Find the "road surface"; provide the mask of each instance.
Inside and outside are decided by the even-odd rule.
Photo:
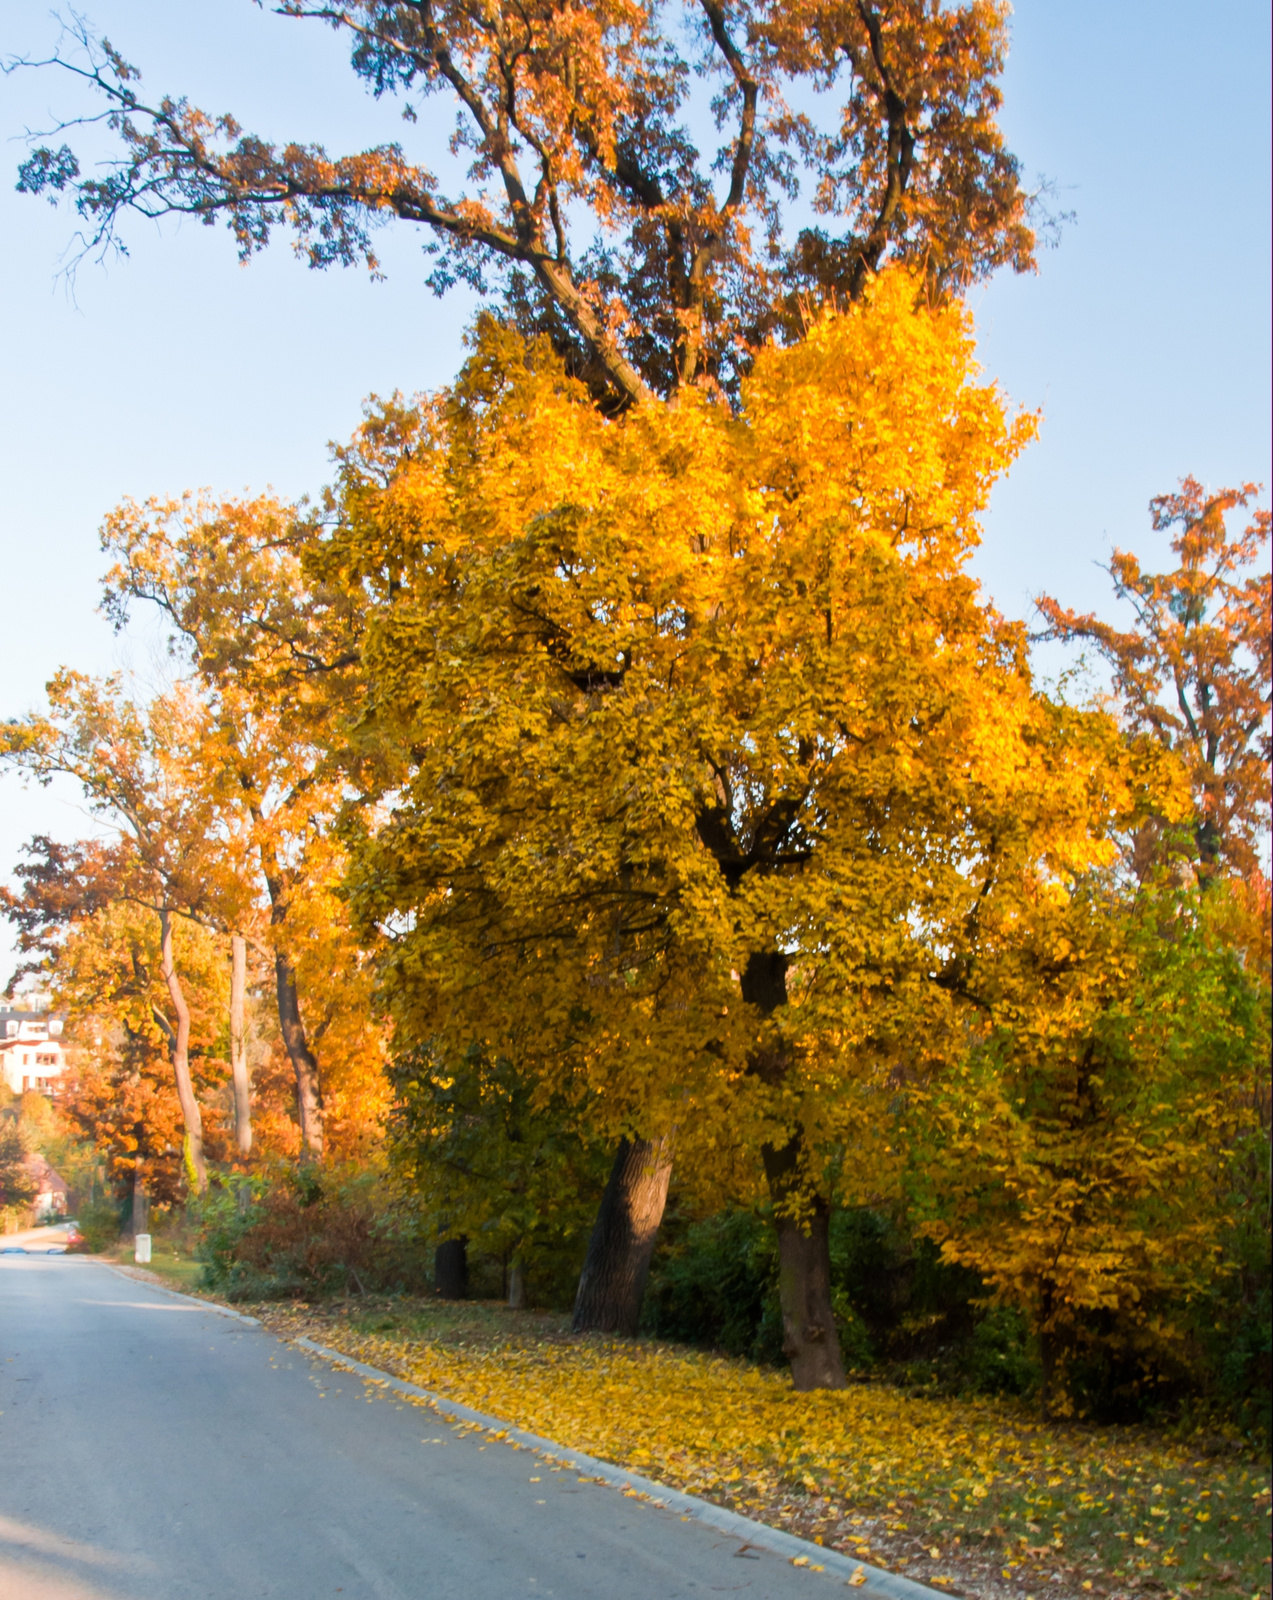
[[[0,1256],[0,1600],[323,1600],[518,1600],[535,1595],[567,1600],[655,1600],[734,1595],[743,1600],[830,1600],[830,1581],[712,1529],[552,1468],[538,1457],[447,1425],[433,1412],[303,1355],[257,1327],[165,1294],[80,1256]]]

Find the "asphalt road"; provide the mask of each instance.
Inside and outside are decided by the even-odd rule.
[[[734,1594],[749,1600],[816,1600],[831,1593],[830,1581],[703,1525],[553,1469],[539,1458],[446,1424],[434,1413],[307,1357],[261,1329],[162,1293],[80,1257],[0,1256],[0,1600],[322,1600],[508,1600],[531,1595],[573,1600],[671,1600]]]

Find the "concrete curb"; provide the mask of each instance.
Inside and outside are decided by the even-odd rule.
[[[253,1326],[261,1326],[258,1319],[236,1311],[218,1303],[183,1293],[135,1275],[126,1268],[115,1263],[98,1261],[90,1263],[102,1267],[128,1282],[133,1282],[153,1291],[177,1299],[210,1312],[231,1318]]]
[[[424,1401],[445,1416],[480,1427],[505,1440],[526,1447],[579,1470],[613,1488],[624,1490],[732,1535],[752,1547],[761,1548],[859,1589],[865,1600],[938,1600],[940,1591],[845,1556],[692,1495],[674,1489],[514,1427],[497,1418],[400,1379],[302,1336],[292,1344],[381,1386]]]

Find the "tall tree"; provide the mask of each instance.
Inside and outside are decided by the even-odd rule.
[[[418,155],[395,143],[333,158],[320,143],[272,142],[174,96],[146,97],[136,68],[77,24],[49,62],[92,86],[123,149],[102,175],[84,176],[71,146],[37,144],[19,172],[23,192],[73,195],[92,250],[116,245],[123,215],[224,217],[245,258],[286,227],[315,268],[361,261],[377,271],[373,232],[391,218],[421,228],[436,264],[429,281],[439,293],[459,279],[484,290],[514,270],[513,301],[549,331],[604,404],[618,407],[706,379],[734,386],[741,348],[780,324],[798,326],[801,293],[854,300],[886,261],[918,265],[936,292],[964,287],[1006,263],[1025,271],[1034,261],[1033,203],[997,126],[1009,7],[994,0],[706,0],[659,7],[650,0],[474,4],[467,0],[281,0],[281,15],[328,25],[349,40],[352,69],[377,98],[400,95]],[[788,237],[782,211],[803,177],[827,226]],[[414,109],[435,96],[455,109],[450,155],[438,122]],[[721,144],[703,129],[694,103],[709,96]],[[823,127],[806,109],[822,96],[839,107]],[[452,192],[432,169],[439,160],[455,169]]]
[[[168,1005],[153,1008],[154,1021],[165,1032],[185,1131],[185,1151],[192,1187],[202,1189],[207,1180],[201,1112],[189,1071],[190,1013],[177,962],[174,919],[203,912],[210,900],[219,843],[214,799],[197,760],[204,738],[203,709],[195,698],[179,687],[141,707],[126,694],[119,678],[100,683],[63,670],[48,685],[50,712],[0,726],[0,759],[46,784],[62,773],[80,784],[91,811],[118,833],[118,844],[108,857],[97,856],[97,867],[109,866],[112,882],[96,891],[102,899],[130,900],[153,911],[160,925],[160,964]]]
[[[390,809],[365,814],[348,881],[355,911],[385,941],[386,986],[402,1042],[501,1055],[586,1111],[612,1136],[675,1134],[690,1167],[728,1167],[744,1151],[760,1159],[778,1227],[785,1346],[800,1388],[843,1382],[830,1298],[826,1229],[833,1169],[852,1145],[864,1081],[890,1094],[885,1042],[919,1038],[964,1007],[982,919],[1005,917],[1108,853],[1108,827],[1134,805],[1133,780],[1110,721],[1052,708],[1031,691],[1020,634],[983,605],[965,568],[989,488],[1033,432],[1033,418],[1008,419],[996,391],[976,382],[970,324],[957,306],[914,312],[914,278],[886,273],[853,312],[822,317],[799,346],[763,352],[745,386],[741,416],[697,395],[605,421],[550,351],[489,322],[460,384],[400,427],[397,470],[361,473],[349,454],[341,519],[312,559],[325,576],[369,597],[362,732],[386,746]]]
[[[145,1231],[150,1204],[177,1202],[187,1182],[182,1120],[171,1059],[171,1001],[163,975],[160,920],[155,910],[132,897],[120,876],[119,850],[94,841],[68,847],[36,838],[17,870],[22,891],[5,895],[4,913],[17,928],[19,945],[28,965],[72,1018],[73,1057],[62,1107],[103,1159],[113,1185],[132,1188],[134,1231]],[[224,1026],[226,991],[223,949],[217,933],[182,917],[171,929],[183,995],[190,1013],[189,1067],[206,1143],[215,1154],[221,1149],[218,1097],[225,1073],[216,1048]]]
[[[334,158],[318,143],[272,143],[179,97],[146,98],[137,72],[112,45],[75,26],[48,62],[92,86],[124,148],[104,176],[83,176],[71,146],[36,143],[18,178],[23,192],[72,196],[92,251],[117,247],[126,213],[224,219],[246,259],[285,227],[314,268],[363,261],[375,272],[374,229],[394,218],[423,230],[435,293],[460,280],[485,292],[498,287],[523,330],[543,334],[607,413],[697,384],[737,398],[739,380],[766,339],[799,337],[811,306],[856,301],[885,264],[906,263],[923,275],[928,299],[958,291],[1006,264],[1021,272],[1034,266],[1037,222],[1054,226],[1027,190],[997,125],[1010,12],[1003,0],[737,0],[654,6],[653,0],[474,7],[465,0],[370,0],[333,5],[283,0],[282,15],[326,24],[350,41],[352,69],[377,97],[404,96],[403,116],[421,134],[415,103],[438,96],[456,111],[448,155],[436,136],[414,157],[399,143]],[[649,1233],[647,1176],[666,1169],[668,1145],[639,1136],[615,1152],[615,1237],[600,1226],[594,1242],[603,1255]],[[792,233],[783,212],[803,180],[825,225]],[[707,94],[722,143],[702,132],[696,108]],[[457,165],[451,190],[431,169],[440,161]],[[802,107],[836,105],[825,125]],[[619,1271],[625,1282],[641,1278],[635,1260]]]
[[[231,935],[231,980],[229,1010],[229,1050],[235,1109],[236,1144],[240,1155],[245,1158],[250,1155],[252,1146],[251,1095],[245,1017],[247,981],[247,940],[240,932]]]
[[[1270,537],[1270,511],[1258,508],[1242,530],[1230,527],[1231,513],[1248,509],[1259,490],[1254,483],[1209,492],[1193,477],[1184,478],[1178,493],[1154,497],[1149,507],[1155,531],[1172,531],[1171,546],[1180,564],[1170,573],[1146,573],[1134,553],[1115,550],[1109,569],[1117,598],[1131,607],[1135,620],[1128,630],[1065,608],[1049,596],[1037,602],[1054,637],[1092,642],[1112,668],[1114,692],[1131,728],[1149,732],[1165,747],[1179,753],[1189,767],[1195,800],[1194,840],[1204,873],[1226,868],[1248,877],[1257,869],[1268,832],[1270,780],[1273,756],[1269,709],[1273,706],[1273,583],[1264,553]]]
[[[189,497],[177,502],[124,503],[105,520],[102,544],[115,561],[105,580],[106,610],[121,627],[138,601],[154,604],[171,628],[174,651],[199,680],[212,725],[202,753],[207,773],[244,849],[251,851],[265,891],[280,1031],[294,1072],[303,1146],[317,1157],[324,1149],[324,1090],[320,1051],[324,1036],[349,1060],[360,1054],[378,1067],[382,1056],[372,1023],[366,961],[347,932],[347,919],[335,894],[344,859],[331,830],[349,784],[341,720],[358,660],[359,607],[306,581],[300,558],[313,533],[295,509],[268,498],[222,503]]]

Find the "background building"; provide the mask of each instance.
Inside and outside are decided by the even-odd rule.
[[[0,1013],[0,1070],[10,1090],[16,1094],[31,1090],[51,1095],[59,1092],[66,1065],[65,1053],[61,1041],[63,1018],[42,1010],[2,1009]]]

